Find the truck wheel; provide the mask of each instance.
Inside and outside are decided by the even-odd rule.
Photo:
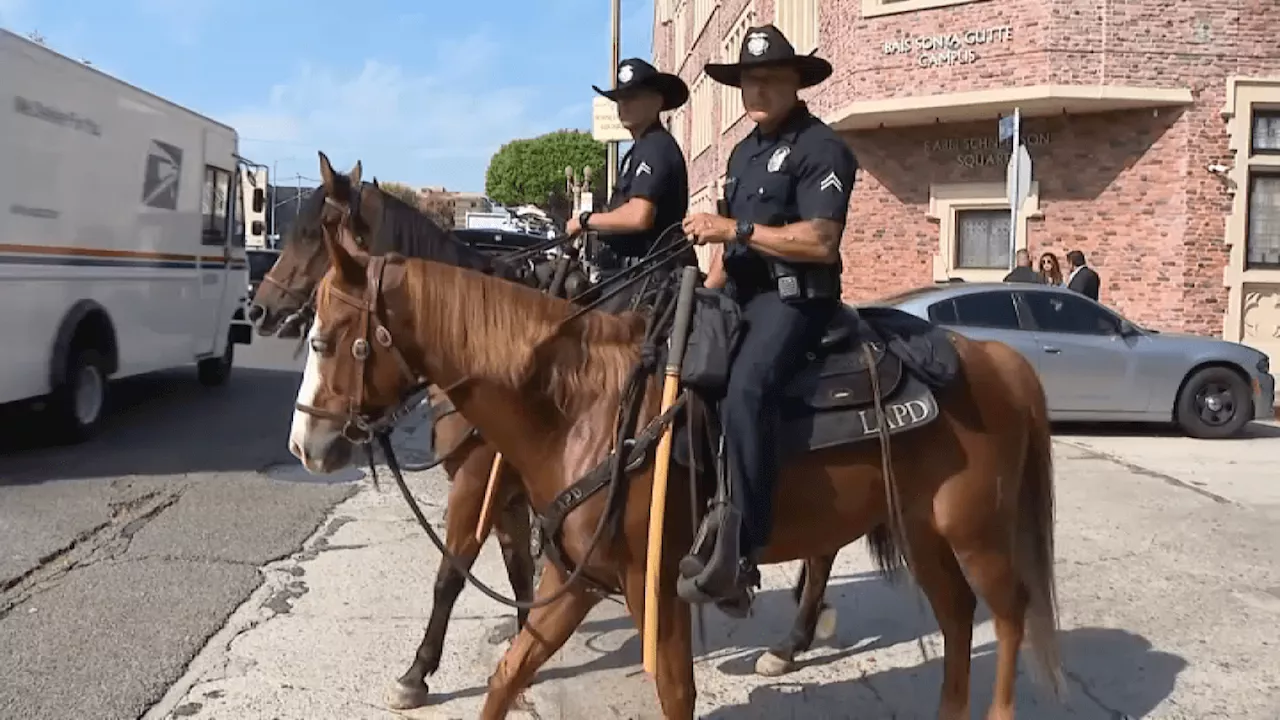
[[[107,388],[106,361],[97,349],[85,347],[74,349],[69,358],[62,383],[54,392],[50,406],[55,432],[61,440],[73,443],[83,442],[97,434],[106,408]]]
[[[234,345],[229,338],[222,356],[200,360],[197,364],[197,370],[199,382],[206,387],[215,387],[224,385],[229,378],[234,358]]]
[[[1175,421],[1184,432],[1193,437],[1207,439],[1218,439],[1230,437],[1240,432],[1253,416],[1253,399],[1249,384],[1235,372],[1225,367],[1215,366],[1202,369],[1190,377],[1179,394],[1175,407]]]

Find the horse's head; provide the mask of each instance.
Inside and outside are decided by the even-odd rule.
[[[344,175],[333,170],[327,157],[321,152],[319,156],[323,182],[302,202],[297,216],[287,230],[281,252],[252,299],[248,316],[263,336],[298,337],[306,324],[313,291],[328,266],[328,257],[322,238],[322,227],[334,227],[350,214],[353,221],[361,222],[367,214],[360,205],[362,165],[358,160],[348,175]],[[357,212],[349,211],[354,201]]]
[[[404,271],[403,258],[395,254],[372,257],[355,247],[346,224],[338,224],[338,238],[328,226],[322,226],[322,241],[330,267],[315,290],[315,316],[308,335],[308,354],[290,431],[289,451],[312,473],[332,472],[351,463],[354,445],[371,441],[384,422],[388,422],[412,390],[426,385],[414,374],[403,353],[414,341],[404,308],[388,309],[388,301],[402,304],[408,298],[400,289]]]

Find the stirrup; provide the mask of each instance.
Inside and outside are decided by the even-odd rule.
[[[688,554],[680,560],[678,568],[681,577],[693,578],[701,574],[709,561],[714,550],[720,527],[722,525],[721,518],[727,503],[716,501],[711,503],[712,509],[708,512],[700,526],[694,541]]]

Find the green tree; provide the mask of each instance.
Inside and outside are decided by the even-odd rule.
[[[545,207],[553,196],[563,195],[565,191],[565,167],[572,167],[575,173],[581,173],[583,167],[592,167],[592,190],[599,194],[603,186],[602,180],[605,176],[606,147],[588,133],[574,130],[561,130],[529,139],[515,140],[504,145],[492,157],[486,173],[486,193],[493,201],[509,206],[528,204]]]

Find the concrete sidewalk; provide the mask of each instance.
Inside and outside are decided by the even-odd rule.
[[[1280,532],[1271,511],[1218,500],[1084,445],[1079,438],[1055,444],[1058,491],[1058,577],[1069,697],[1058,705],[1024,675],[1019,685],[1019,716],[1042,720],[1135,718],[1273,720],[1280,715],[1280,556]],[[437,556],[388,480],[381,494],[368,487],[341,505],[301,553],[263,569],[268,581],[235,615],[148,718],[254,719],[475,718],[489,677],[506,645],[498,636],[511,621],[505,610],[470,588],[460,597],[447,640],[443,668],[431,681],[435,705],[397,714],[383,705],[384,692],[409,663],[428,615]],[[828,595],[842,621],[834,639],[802,657],[802,669],[781,678],[760,678],[751,671],[760,649],[784,636],[795,613],[787,591],[795,576],[795,563],[767,568],[755,618],[736,623],[708,610],[708,648],[696,648],[700,718],[933,718],[940,686],[941,641],[928,605],[910,586],[891,587],[874,576],[861,542],[841,553]],[[659,718],[653,688],[639,668],[639,640],[620,604],[601,603],[566,647],[540,672],[517,718]],[[984,606],[974,636],[973,713],[981,717],[990,696],[995,638]],[[431,471],[414,477],[411,484],[438,528],[446,489],[444,477]],[[494,542],[487,544],[475,574],[507,590]],[[928,657],[921,657],[917,639],[923,638]]]

